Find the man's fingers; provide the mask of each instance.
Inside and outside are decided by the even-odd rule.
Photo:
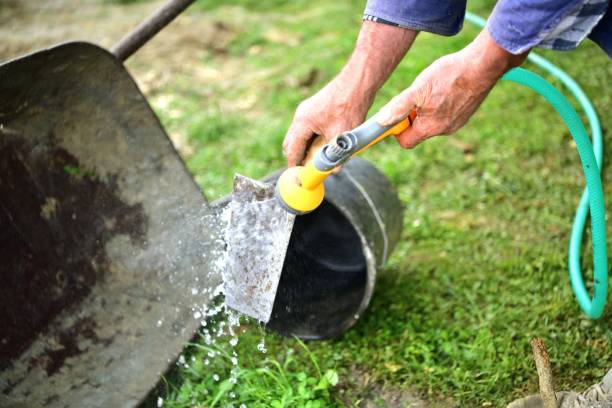
[[[395,124],[405,117],[417,106],[417,102],[414,96],[414,92],[412,88],[408,88],[390,100],[376,115],[376,121],[383,126],[389,126]]]
[[[314,135],[311,129],[299,123],[293,123],[286,134],[283,144],[283,149],[287,159],[288,167],[298,166],[304,158],[306,150],[310,140]]]
[[[396,139],[402,148],[410,149],[414,147],[424,140],[432,136],[433,136],[429,130],[427,125],[426,120],[419,120],[418,116],[414,123],[410,127],[400,134],[396,136]]]

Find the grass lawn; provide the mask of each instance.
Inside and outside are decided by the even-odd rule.
[[[267,354],[256,351],[264,332],[254,325],[247,325],[236,347],[240,367],[237,385],[228,381],[232,356],[227,341],[211,349],[202,338],[184,351],[188,362],[171,372],[159,392],[166,406],[184,407],[199,406],[279,406],[291,400],[297,406],[357,405],[369,394],[413,390],[434,406],[504,406],[509,400],[537,391],[537,378],[528,341],[535,336],[543,338],[549,348],[558,389],[581,389],[598,380],[612,364],[612,304],[599,322],[585,319],[570,291],[566,257],[571,221],[584,184],[577,152],[563,123],[541,98],[511,83],[500,83],[468,125],[452,137],[432,139],[413,150],[403,151],[390,139],[364,155],[391,178],[405,206],[403,237],[386,267],[381,270],[371,305],[356,326],[339,339],[306,343],[265,333]],[[181,153],[209,200],[229,194],[234,171],[258,178],[284,165],[280,144],[297,104],[332,78],[350,54],[358,29],[364,1],[199,0],[188,13],[223,33],[198,62],[202,75],[210,78],[205,87],[193,87],[187,75],[150,98],[168,132],[182,135]],[[607,157],[612,158],[611,140],[612,65],[603,52],[589,42],[570,53],[541,52],[575,78],[591,98],[602,119]],[[449,38],[423,34],[376,99],[373,111],[405,87],[430,62],[467,44],[479,31],[467,23],[460,35]],[[603,169],[608,212],[612,201],[611,167]],[[470,9],[482,15],[489,14],[493,1],[471,1]],[[586,249],[585,273],[590,275],[590,251]],[[219,355],[203,363],[209,352]]]

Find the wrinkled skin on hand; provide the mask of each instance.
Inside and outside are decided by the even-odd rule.
[[[495,84],[496,79],[483,79],[476,76],[472,64],[464,58],[460,52],[440,58],[422,72],[415,80],[411,86],[392,99],[377,115],[377,121],[383,125],[389,125],[397,122],[409,114],[415,108],[417,112],[417,117],[412,126],[396,137],[399,144],[404,148],[412,148],[424,140],[437,135],[448,135],[453,133],[463,126],[477,109]]]
[[[412,126],[395,138],[403,148],[412,148],[428,138],[438,135],[449,135],[464,126],[486,97],[497,81],[508,69],[521,63],[527,55],[516,56],[509,54],[495,44],[485,30],[474,42],[459,52],[442,57],[433,63],[418,75],[411,86],[395,97],[376,114],[377,121],[382,125],[391,125],[406,117],[411,111],[416,110],[417,116]]]
[[[338,82],[332,81],[313,96],[303,101],[296,110],[293,121],[284,139],[283,146],[289,167],[299,165],[303,160],[308,147],[316,135],[320,135],[327,141],[338,135],[355,127],[363,122],[371,101],[360,98],[347,97],[346,91],[339,86]]]

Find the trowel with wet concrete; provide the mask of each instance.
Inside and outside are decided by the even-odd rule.
[[[261,182],[241,175],[235,174],[232,199],[229,205],[229,220],[226,233],[227,251],[227,264],[224,276],[225,303],[227,307],[266,323],[270,320],[287,250],[296,216],[306,214],[318,208],[325,197],[324,181],[336,169],[352,157],[364,151],[388,136],[400,134],[410,126],[415,117],[415,112],[392,126],[380,126],[374,116],[354,129],[337,136],[325,145],[323,137],[318,137],[311,145],[304,165],[288,168],[280,176],[276,184]]]

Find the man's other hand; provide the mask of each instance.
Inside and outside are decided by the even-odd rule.
[[[364,98],[363,95],[353,96],[347,87],[343,86],[341,79],[336,78],[314,95],[300,103],[295,113],[293,121],[285,137],[283,144],[283,149],[286,155],[289,167],[301,164],[310,143],[316,135],[321,135],[327,141],[340,134],[358,125],[363,121],[371,103],[370,98]]]
[[[434,136],[452,134],[464,125],[478,108],[495,84],[504,73],[523,62],[528,54],[514,55],[498,46],[485,28],[470,45],[456,53],[445,56],[437,60],[419,74],[410,87],[395,97],[377,113],[377,121],[382,125],[390,125],[407,116],[415,108],[418,114],[412,126],[396,137],[400,145],[405,148],[413,148],[422,141]]]

